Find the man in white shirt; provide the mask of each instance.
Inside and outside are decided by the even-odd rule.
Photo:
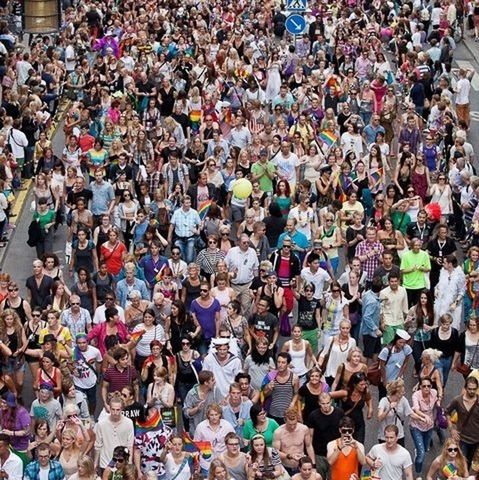
[[[97,308],[94,313],[93,322],[94,325],[105,322],[106,321],[105,312],[106,308],[115,307],[118,311],[118,315],[121,321],[125,324],[125,313],[123,308],[115,303],[116,298],[114,293],[111,291],[105,294],[105,303]]]
[[[408,312],[408,302],[406,289],[399,284],[399,274],[397,273],[391,272],[388,277],[389,286],[385,288],[381,291],[379,296],[381,303],[381,317],[383,325],[383,345],[389,344],[393,339],[397,329],[404,329],[404,320]]]
[[[245,148],[251,144],[251,133],[248,128],[243,125],[243,119],[238,117],[235,121],[236,125],[230,132],[230,145],[233,147],[237,147],[241,149]]]
[[[33,67],[29,61],[31,55],[27,52],[23,54],[22,60],[16,63],[17,82],[20,87],[25,84],[30,75],[30,71],[34,70]]]
[[[258,273],[259,263],[257,255],[255,250],[249,246],[249,236],[243,233],[240,237],[238,246],[231,248],[224,259],[229,271],[235,275],[232,279],[231,286],[237,295],[237,300],[240,301],[243,315],[248,318],[251,306],[252,300],[249,288],[253,279]]]
[[[302,268],[300,276],[301,280],[305,283],[314,285],[315,289],[314,294],[314,298],[318,300],[322,298],[325,282],[329,282],[330,278],[329,274],[325,270],[320,267],[320,260],[319,255],[312,253],[308,256],[309,267]]]
[[[75,70],[76,62],[76,54],[74,46],[74,42],[72,39],[68,40],[68,44],[65,50],[65,67],[68,75],[71,73]]]
[[[379,472],[381,480],[398,480],[405,477],[408,480],[413,480],[412,463],[412,459],[410,453],[403,447],[398,444],[398,427],[395,425],[388,425],[385,429],[385,443],[377,444],[372,447],[366,458],[367,463],[371,468],[372,473]]]
[[[460,68],[458,74],[459,79],[456,85],[456,110],[458,121],[463,121],[469,128],[470,120],[470,111],[469,96],[471,87],[470,80],[474,74],[474,71],[469,69],[464,69]]]
[[[209,371],[213,372],[217,387],[224,398],[226,398],[229,392],[229,387],[234,381],[235,377],[242,369],[242,365],[241,360],[229,351],[229,338],[216,338],[212,340],[216,352],[213,351],[206,355],[203,364],[203,369]]]
[[[8,144],[10,147],[13,155],[18,166],[18,171],[22,172],[25,162],[26,153],[25,149],[28,145],[28,140],[26,136],[20,129],[21,125],[21,121],[19,119],[15,119],[12,126],[8,132],[7,138]]]
[[[284,141],[281,145],[281,149],[271,161],[277,168],[278,180],[287,180],[292,190],[294,189],[297,179],[296,171],[298,167],[299,161],[298,157],[295,153],[291,152],[290,145],[289,141]]]
[[[23,480],[23,462],[17,455],[10,451],[9,438],[6,434],[0,434],[0,478],[8,480]]]
[[[110,403],[110,414],[98,422],[95,429],[96,438],[95,441],[95,456],[94,460],[95,466],[104,470],[112,458],[115,447],[120,446],[126,447],[133,452],[134,434],[134,425],[132,420],[125,417],[122,413],[123,408],[122,401],[114,399]]]

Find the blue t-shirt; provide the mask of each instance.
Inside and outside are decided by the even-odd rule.
[[[389,382],[397,379],[399,372],[407,357],[412,354],[412,349],[407,343],[401,351],[396,351],[395,346],[392,350],[390,355],[388,347],[384,347],[381,351],[378,358],[381,360],[386,361],[387,359],[386,368],[386,381]]]

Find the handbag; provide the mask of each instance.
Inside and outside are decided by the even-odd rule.
[[[378,387],[381,383],[381,378],[382,374],[381,372],[380,361],[376,360],[369,366],[367,374],[367,378],[370,384]],[[392,348],[388,348],[388,355],[384,363],[387,364],[392,353]]]
[[[470,364],[467,363],[463,362],[457,368],[456,366],[456,371],[461,374],[465,377],[469,376],[472,370],[471,364],[475,363],[474,362],[474,359],[476,354],[479,343],[479,340],[476,344]]]
[[[437,407],[436,412],[436,417],[435,422],[436,426],[442,429],[447,429],[448,427],[448,422],[446,417],[444,408],[440,407]]]

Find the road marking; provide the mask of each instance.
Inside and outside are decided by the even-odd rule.
[[[475,72],[473,77],[471,81],[471,86],[475,91],[479,91],[479,75],[475,70],[473,66],[469,61],[457,60],[456,62],[459,67],[460,68],[467,69],[471,70]]]
[[[19,217],[22,208],[27,196],[29,192],[32,181],[27,179],[22,185],[22,189],[16,196],[14,205],[12,211],[12,215],[16,215],[16,217],[13,217],[10,221],[11,224],[15,224]]]

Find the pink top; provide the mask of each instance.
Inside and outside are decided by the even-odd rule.
[[[435,420],[434,409],[438,398],[436,389],[431,389],[430,398],[427,401],[423,396],[420,389],[413,393],[412,400],[412,407],[415,412],[420,412],[427,417],[427,421],[420,421],[413,418],[410,419],[410,427],[416,428],[421,431],[427,431],[433,428]]]
[[[105,341],[107,334],[107,322],[102,323],[98,324],[88,333],[87,338],[89,342],[93,339],[97,339],[97,347],[100,351],[103,357],[106,354],[107,350],[106,351]],[[123,322],[117,322],[116,326],[117,328],[117,335],[120,343],[123,344],[127,343],[129,336],[126,326]]]

